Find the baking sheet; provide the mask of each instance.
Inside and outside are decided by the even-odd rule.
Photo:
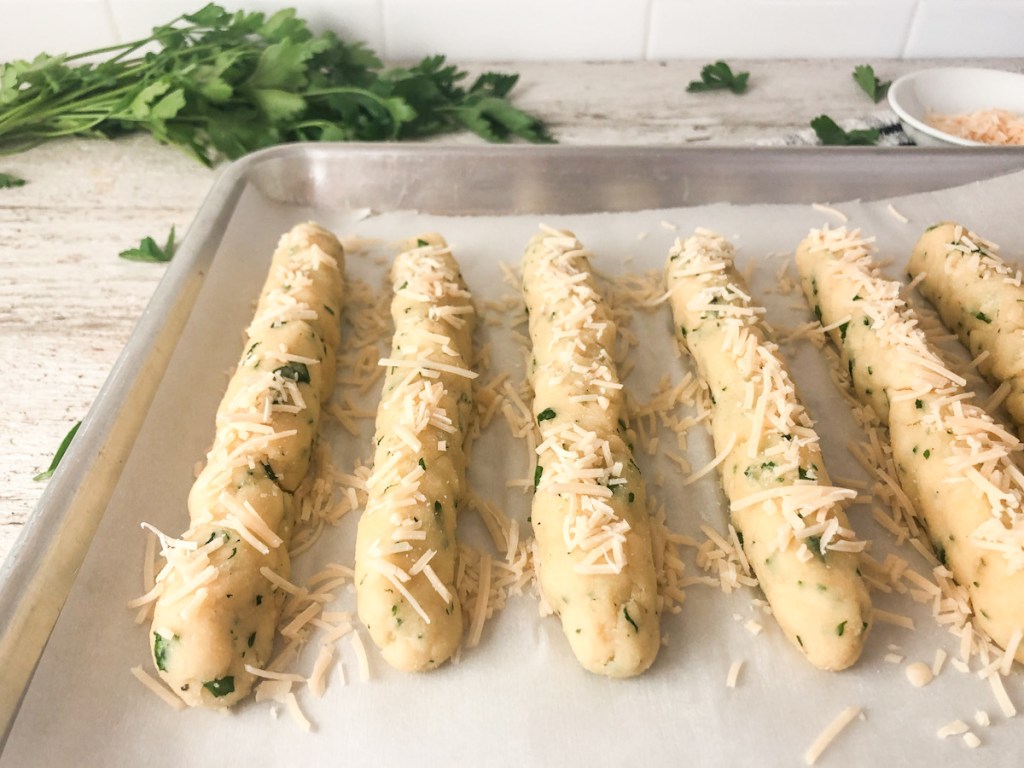
[[[595,265],[608,275],[660,267],[674,238],[699,226],[714,228],[735,241],[741,266],[754,261],[753,295],[769,307],[770,322],[791,327],[810,318],[800,296],[771,293],[776,270],[808,229],[837,219],[808,205],[714,205],[627,213],[467,217],[341,209],[334,201],[307,195],[316,205],[284,202],[253,183],[232,206],[226,231],[65,607],[54,629],[0,758],[0,765],[111,765],[255,765],[371,761],[376,764],[601,765],[687,762],[694,765],[796,765],[813,739],[845,706],[863,707],[864,719],[853,722],[819,762],[831,766],[900,762],[913,766],[971,758],[991,766],[1018,765],[1024,736],[1016,722],[1004,722],[986,682],[950,668],[923,690],[910,687],[902,668],[911,661],[931,662],[937,646],[954,656],[959,643],[910,600],[875,594],[875,606],[914,616],[917,632],[877,623],[860,662],[847,672],[832,675],[811,669],[751,601],[760,594],[691,586],[681,614],[663,617],[668,640],[652,670],[639,679],[613,682],[586,673],[575,664],[555,618],[540,619],[533,595],[519,597],[486,625],[481,645],[434,673],[411,676],[390,670],[371,648],[371,682],[360,682],[348,643],[340,643],[347,685],[333,671],[323,700],[301,693],[298,699],[316,730],[303,734],[282,711],[250,702],[225,715],[201,711],[173,712],[131,678],[129,667],[148,663],[146,628],[134,626],[124,603],[141,593],[142,519],[170,532],[186,526],[184,507],[195,461],[202,457],[212,434],[213,415],[241,343],[239,331],[246,326],[276,238],[294,223],[312,217],[343,235],[394,240],[432,229],[445,233],[478,300],[507,296],[498,262],[515,263],[538,222],[571,228],[595,253]],[[831,202],[867,233],[876,234],[882,255],[894,258],[894,277],[922,229],[939,219],[955,218],[1013,251],[1024,239],[1019,207],[1024,176],[1019,174],[955,189],[875,202]],[[806,344],[785,348],[811,415],[820,420],[824,454],[833,476],[864,478],[844,447],[859,432],[828,376],[824,359]],[[714,476],[686,488],[670,462],[641,453],[637,458],[654,499],[666,503],[670,528],[696,537],[701,523],[724,529],[727,509]],[[525,525],[530,498],[506,484],[533,472],[524,450],[497,421],[475,448],[470,484]],[[641,401],[666,370],[677,381],[689,368],[672,353],[671,319],[666,307],[634,315],[630,330],[643,340],[627,385]],[[298,579],[328,561],[351,562],[356,516],[351,514],[294,564]],[[924,572],[924,562],[908,547],[898,549],[859,506],[851,520],[879,560],[893,550]],[[504,324],[485,327],[494,348],[492,372],[507,368],[515,381],[523,376],[522,354]],[[369,454],[369,423],[361,441],[333,429],[328,436],[339,468]],[[349,258],[348,272],[378,287],[384,269],[375,250]],[[956,718],[971,724],[984,746],[970,753],[958,737],[940,742],[935,731]],[[696,469],[711,457],[710,439],[700,429],[691,432],[689,457]],[[1006,680],[1011,699],[1024,706],[1019,670]],[[745,661],[736,689],[724,686],[731,663]],[[465,519],[459,533],[484,544],[475,520]],[[976,710],[989,712],[992,727],[974,726]],[[756,638],[743,625],[752,617],[765,626]],[[353,609],[353,595],[342,593],[335,609]],[[309,670],[316,648],[308,648],[298,667]],[[887,208],[889,202],[911,221],[901,224]],[[906,657],[903,665],[884,661],[891,652]],[[688,576],[698,572],[688,556]]]

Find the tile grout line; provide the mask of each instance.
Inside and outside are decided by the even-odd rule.
[[[905,37],[900,57],[904,59],[908,58],[908,52],[916,29],[918,25],[921,12],[921,8],[922,4],[921,0],[916,0]]]
[[[386,0],[376,0],[379,24],[380,26],[380,39],[381,57],[383,61],[387,62],[392,60],[391,52],[389,50],[385,8],[385,4]]]
[[[651,40],[653,32],[653,8],[655,0],[647,0],[644,23],[644,52],[643,57],[645,61],[651,61]]]
[[[123,43],[124,41],[122,32],[115,16],[112,4],[112,0],[103,0],[103,4],[106,12],[107,22],[109,28],[113,33],[114,43]]]

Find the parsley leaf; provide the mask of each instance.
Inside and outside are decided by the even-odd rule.
[[[48,479],[53,475],[80,427],[82,422],[78,420],[66,435],[60,444],[47,470],[36,475],[32,478],[36,482],[40,482]]]
[[[209,681],[203,683],[203,687],[211,693],[215,698],[219,698],[234,692],[234,679],[232,675],[228,675],[220,678]]]
[[[120,251],[119,256],[127,260],[145,262],[169,262],[173,256],[176,248],[174,226],[172,226],[167,239],[163,247],[158,246],[151,236],[142,239],[138,247]]]
[[[26,183],[25,179],[16,176],[5,172],[0,172],[0,189],[18,187],[25,185]]]
[[[286,141],[377,141],[411,139],[467,129],[490,141],[553,141],[544,122],[513,105],[509,99],[518,75],[486,72],[466,87],[467,72],[447,63],[444,56],[429,56],[413,66],[385,69],[376,54],[361,43],[344,41],[331,31],[314,34],[292,8],[272,14],[227,11],[212,3],[153,29],[146,38],[98,50],[0,63],[0,153],[16,152],[64,135],[112,137],[135,132],[148,132],[161,142],[177,145],[207,165]]]
[[[868,65],[858,65],[853,71],[852,76],[854,80],[875,103],[881,101],[885,96],[892,81],[881,82],[875,74],[872,66]]]
[[[724,61],[720,60],[712,64],[705,65],[701,71],[701,80],[691,81],[687,87],[687,91],[693,93],[727,89],[738,95],[746,91],[750,72],[733,73],[729,65]]]
[[[868,129],[845,131],[830,117],[823,114],[813,119],[810,124],[822,144],[838,146],[875,145],[880,135],[877,129]]]

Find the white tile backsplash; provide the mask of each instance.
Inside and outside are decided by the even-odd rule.
[[[917,0],[653,0],[647,54],[651,59],[722,58],[834,58],[867,57],[897,58],[902,55]]]
[[[299,2],[282,2],[278,0],[239,0],[235,2],[225,2],[218,3],[232,11],[243,9],[250,12],[262,12],[269,15],[283,8],[296,7],[299,16],[307,20],[315,32],[331,29],[346,39],[361,40],[380,53],[384,43],[380,0],[303,0]],[[147,36],[153,27],[167,22],[183,13],[191,13],[204,5],[204,0],[185,2],[181,0],[108,0],[115,25],[121,40],[125,41]],[[49,0],[33,0],[36,4],[42,5]]]
[[[988,1],[984,0],[921,0],[917,14],[910,32],[904,54],[908,58],[979,56],[1006,57],[1024,57],[1024,2],[1017,0]]]
[[[514,0],[383,0],[387,57],[397,59],[443,52],[455,60],[551,59],[564,60],[598,59],[619,60],[644,58],[648,3],[628,0]]]
[[[1024,0],[290,0],[221,0],[229,8],[271,12],[282,7],[294,7],[317,30],[332,28],[345,38],[361,40],[391,61],[409,60],[429,53],[444,53],[455,61],[490,60],[591,60],[743,58],[1024,57]],[[0,61],[33,56],[42,51],[72,52],[137,38],[179,14],[197,10],[205,0],[0,0]]]
[[[53,54],[97,48],[116,43],[117,36],[107,0],[0,0],[0,62],[16,59],[31,59],[43,52]]]

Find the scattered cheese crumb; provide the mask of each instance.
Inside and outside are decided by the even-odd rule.
[[[920,662],[916,662],[908,665],[905,669],[905,673],[909,682],[916,688],[920,688],[925,686],[933,680],[934,676],[932,669],[925,664]]]
[[[736,660],[731,665],[727,676],[726,685],[729,688],[735,688],[739,674],[744,664],[743,660]]]
[[[969,730],[969,726],[961,720],[958,719],[939,728],[937,735],[938,738],[943,739],[955,735],[960,735],[967,732]]]

